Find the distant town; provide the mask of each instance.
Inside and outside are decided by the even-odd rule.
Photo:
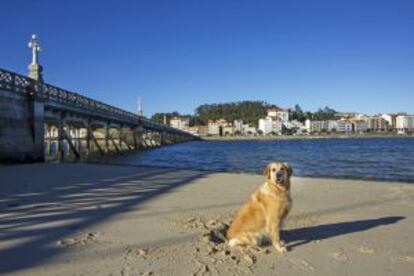
[[[173,114],[168,117],[164,114],[163,121],[173,127],[201,137],[216,136],[257,136],[304,135],[343,134],[365,134],[372,133],[395,134],[401,135],[414,133],[414,115],[405,113],[385,114],[378,114],[370,116],[361,113],[349,112],[337,112],[332,109],[327,108],[318,112],[325,116],[317,116],[318,114],[310,114],[306,115],[297,105],[294,109],[288,109],[272,106],[267,108],[264,116],[258,119],[256,125],[249,116],[250,123],[245,121],[247,120],[241,116],[233,120],[222,118],[208,119],[203,123],[199,123],[190,116]],[[326,117],[326,119],[319,119],[322,117]]]

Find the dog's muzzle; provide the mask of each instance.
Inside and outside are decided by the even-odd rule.
[[[279,172],[277,173],[276,174],[276,180],[279,182],[284,180],[284,173],[283,172]]]

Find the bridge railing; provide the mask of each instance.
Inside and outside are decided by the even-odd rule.
[[[41,98],[46,99],[46,105],[48,101],[54,103],[72,107],[102,116],[130,123],[131,124],[141,125],[146,128],[162,131],[166,131],[178,134],[192,136],[191,134],[186,132],[157,123],[149,119],[107,104],[67,90],[45,83],[40,84],[30,78],[0,68],[0,88],[5,90],[22,93],[32,93],[33,91]]]

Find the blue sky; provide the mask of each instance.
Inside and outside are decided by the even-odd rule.
[[[300,104],[304,110],[315,110],[326,105],[341,111],[357,111],[367,113],[407,111],[414,114],[414,0],[332,1],[304,0],[268,1],[230,1],[224,0],[184,1],[92,1],[15,0],[2,2],[0,21],[0,67],[26,75],[31,56],[27,44],[31,33],[37,33],[40,38],[43,50],[40,57],[46,82],[84,94],[134,112],[138,96],[143,99],[144,113],[177,111],[191,114],[199,104],[245,100],[263,100],[284,107]]]

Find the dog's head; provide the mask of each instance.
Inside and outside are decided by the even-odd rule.
[[[290,186],[290,176],[292,175],[293,171],[292,167],[288,164],[284,162],[272,162],[265,167],[264,171],[264,175],[266,178],[266,180],[273,184],[279,185],[285,188],[289,188]]]

